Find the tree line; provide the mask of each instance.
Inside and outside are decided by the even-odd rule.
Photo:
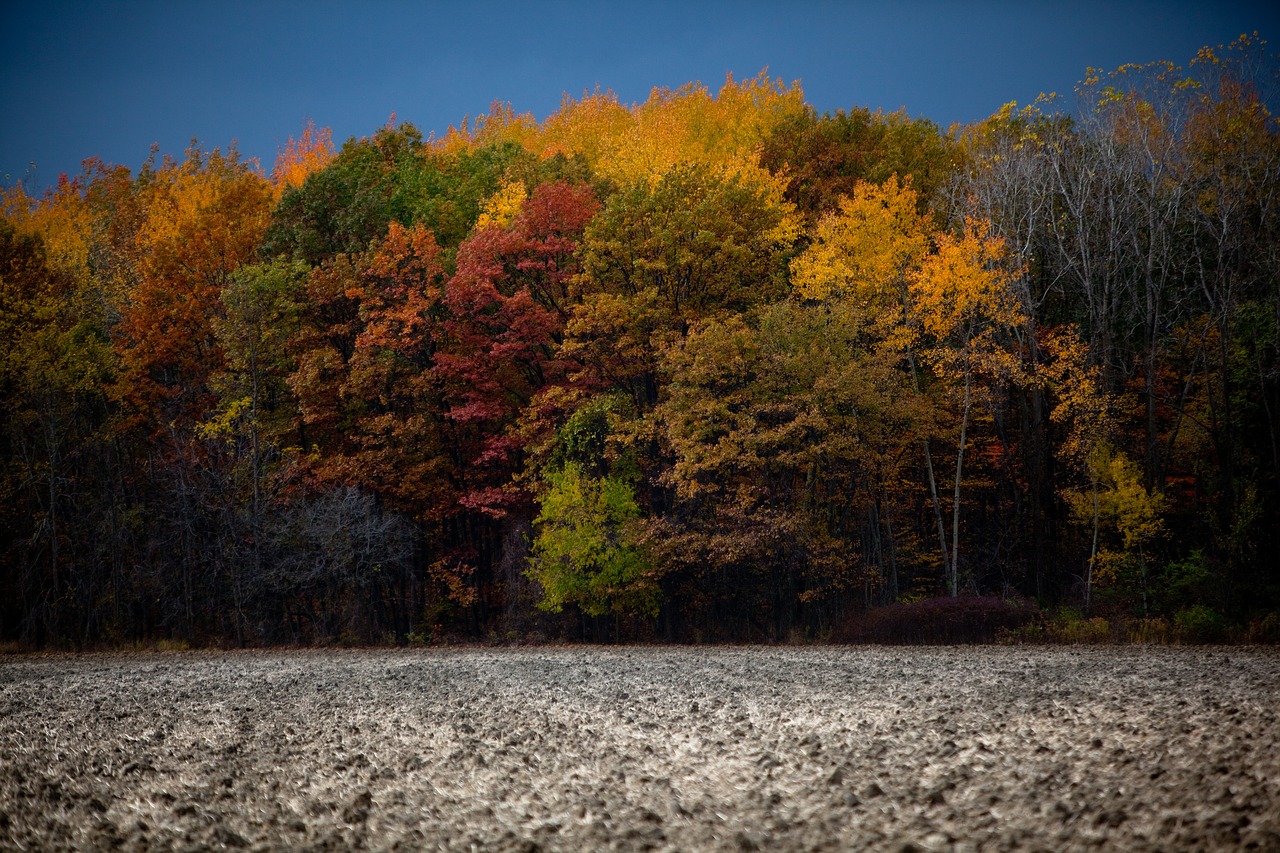
[[[1280,126],[1271,114],[1280,63],[1254,35],[1200,53],[1190,62],[1089,70],[1071,97],[1047,96],[945,132],[930,120],[858,108],[818,115],[798,87],[765,77],[655,91],[641,105],[590,92],[540,122],[500,104],[435,139],[396,121],[336,147],[329,132],[309,125],[266,173],[231,149],[151,156],[137,172],[95,160],[39,196],[11,186],[0,219],[0,641],[78,647],[167,639],[196,644],[437,641],[452,638],[751,640],[825,636],[851,616],[885,604],[978,593],[1150,618],[1193,612],[1240,623],[1280,609],[1280,578],[1270,557],[1280,543],[1280,230]]]

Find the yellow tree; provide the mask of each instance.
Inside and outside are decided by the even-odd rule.
[[[465,117],[458,126],[450,126],[443,138],[438,139],[432,138],[432,145],[438,153],[455,155],[490,146],[500,146],[505,143],[514,143],[527,150],[536,152],[539,148],[537,123],[531,113],[516,114],[510,104],[494,100],[488,113]]]
[[[787,120],[807,114],[799,84],[786,85],[762,73],[740,83],[730,75],[717,94],[698,82],[673,89],[655,88],[644,103],[624,106],[612,92],[586,94],[579,100],[565,99],[560,109],[537,128],[536,141],[526,134],[511,136],[543,157],[581,155],[593,171],[623,186],[657,182],[675,166],[692,163],[713,167],[724,177],[762,186],[775,185],[779,198],[786,185],[786,175],[774,176],[759,166],[759,153],[764,140]]]
[[[819,220],[808,248],[791,262],[792,285],[801,298],[832,303],[836,308],[853,313],[868,330],[882,356],[905,364],[910,371],[917,396],[922,392],[916,343],[918,322],[913,302],[912,282],[929,251],[933,230],[930,220],[919,212],[918,197],[909,183],[892,178],[880,184],[857,182],[851,195],[839,198],[837,210]],[[950,577],[950,562],[929,437],[925,434],[920,441],[944,571]]]
[[[631,110],[619,102],[612,91],[601,92],[597,90],[576,100],[565,95],[559,109],[540,125],[541,156],[546,158],[558,155],[569,157],[580,154],[593,169],[607,160],[607,151],[614,146],[614,140],[624,137],[634,125],[634,119]]]
[[[1138,583],[1144,617],[1148,615],[1148,546],[1165,532],[1162,516],[1166,502],[1162,493],[1146,488],[1142,468],[1104,440],[1095,446],[1089,460],[1090,470],[1094,472],[1095,484],[1091,494],[1074,493],[1068,496],[1073,515],[1082,521],[1092,518],[1096,531],[1100,528],[1110,531],[1110,547],[1095,547],[1090,566],[1091,580],[1100,585],[1127,586],[1132,594],[1132,584]]]
[[[928,255],[910,280],[910,298],[918,319],[924,360],[957,400],[959,421],[953,496],[950,555],[946,566],[948,594],[955,596],[958,591],[959,535],[961,516],[961,490],[968,435],[975,402],[990,394],[991,385],[1020,378],[1021,358],[1009,345],[1011,334],[1025,325],[1026,312],[1017,297],[1016,282],[1023,270],[1010,264],[1005,240],[991,233],[989,222],[969,219],[960,234],[938,234],[935,251]]]
[[[1101,513],[1102,463],[1114,455],[1106,449],[1110,435],[1116,427],[1113,416],[1114,398],[1106,389],[1101,368],[1089,360],[1088,346],[1075,326],[1043,334],[1041,342],[1043,358],[1036,366],[1036,378],[1053,401],[1049,418],[1063,433],[1056,449],[1056,456],[1064,471],[1083,473],[1087,479],[1085,491],[1066,486],[1060,493],[1073,508],[1073,516],[1091,525],[1090,552],[1084,575],[1084,602],[1086,613],[1090,609],[1095,570],[1098,562]]]
[[[926,255],[933,230],[927,218],[918,213],[918,198],[909,181],[901,183],[894,177],[881,184],[857,183],[852,195],[839,198],[837,211],[820,219],[808,248],[791,262],[791,284],[802,298],[818,301],[837,300],[866,318],[877,329],[879,339],[888,346],[904,350],[909,338],[904,336],[913,323],[908,293],[909,280]]]
[[[93,212],[85,199],[81,179],[68,179],[64,174],[55,187],[38,200],[29,198],[20,184],[0,195],[4,215],[20,233],[39,235],[44,247],[45,261],[50,270],[58,274],[69,276],[79,282],[85,282],[90,276],[89,258],[95,229]]]

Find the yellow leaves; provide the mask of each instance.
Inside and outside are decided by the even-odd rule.
[[[94,231],[93,214],[84,198],[78,181],[68,180],[64,177],[55,188],[39,200],[32,200],[25,193],[21,185],[5,192],[3,202],[4,214],[21,233],[40,235],[44,244],[47,264],[51,270],[68,274],[75,280],[83,280],[89,273],[90,242]]]
[[[237,422],[252,408],[252,401],[250,397],[246,396],[241,398],[229,400],[208,420],[196,425],[196,431],[200,438],[207,440],[223,439],[233,440],[237,433]]]
[[[145,217],[137,235],[138,244],[152,269],[158,272],[168,266],[181,267],[189,274],[205,275],[227,273],[251,254],[267,224],[272,196],[269,184],[239,161],[235,155],[223,155],[216,150],[206,157],[194,149],[183,163],[166,161],[146,184]]]
[[[1073,325],[1043,335],[1042,347],[1045,358],[1036,366],[1036,380],[1051,396],[1050,420],[1065,432],[1056,454],[1067,465],[1088,469],[1096,446],[1107,440],[1114,428],[1114,396],[1105,390],[1101,370],[1098,365],[1089,363],[1088,346]]]
[[[961,235],[939,234],[935,252],[927,256],[910,283],[913,311],[925,338],[932,343],[923,352],[937,373],[968,379],[976,373],[999,379],[1015,378],[1021,368],[1019,356],[1003,344],[1001,339],[1025,321],[1013,284],[1022,271],[1011,266],[1005,241],[992,234],[989,222],[969,219]]]
[[[1099,98],[1098,105],[1101,107],[1111,104],[1121,102],[1125,99],[1124,93],[1120,90],[1113,86],[1109,85],[1104,87]]]
[[[994,378],[1013,378],[1020,369],[1019,355],[1004,344],[1004,338],[1024,324],[1024,313],[1014,286],[1022,270],[1012,263],[1005,243],[984,220],[966,220],[963,233],[935,232],[930,221],[918,213],[914,191],[892,179],[882,184],[859,183],[852,194],[840,200],[840,209],[820,220],[809,247],[791,262],[791,282],[798,296],[812,300],[836,300],[864,318],[883,349],[902,352],[918,350],[937,374],[971,378],[975,372]]]
[[[691,83],[676,89],[655,88],[645,102],[628,106],[620,103],[612,92],[589,92],[577,100],[565,97],[558,111],[539,124],[528,114],[516,115],[508,105],[494,103],[489,114],[464,122],[434,144],[439,151],[455,153],[498,142],[514,142],[544,158],[581,155],[592,169],[620,184],[655,181],[676,166],[693,162],[718,168],[725,177],[738,176],[743,182],[763,186],[779,183],[777,194],[780,200],[785,183],[759,167],[758,150],[764,139],[786,120],[808,110],[798,83],[787,86],[763,73],[740,83],[730,75],[715,96],[703,84]]]
[[[758,167],[758,146],[787,117],[807,110],[799,85],[785,86],[763,74],[738,84],[730,75],[716,97],[702,84],[691,83],[674,90],[655,88],[645,103],[622,109],[615,100],[597,95],[579,105],[567,104],[544,125],[549,129],[563,131],[573,115],[592,122],[578,121],[577,150],[587,155],[592,167],[621,183],[654,179],[679,164],[693,162],[720,167],[726,175],[747,175]],[[588,128],[601,135],[589,140]],[[567,150],[562,140],[557,150]]]
[[[475,225],[476,232],[491,228],[507,228],[519,213],[523,204],[527,197],[527,192],[523,183],[519,181],[503,181],[498,192],[488,199]]]
[[[509,142],[513,142],[531,151],[537,151],[539,133],[536,121],[531,113],[516,114],[510,104],[494,100],[488,113],[478,115],[473,119],[465,117],[458,127],[450,126],[444,138],[433,143],[439,153],[453,155],[483,147]]]
[[[917,198],[908,181],[901,186],[895,178],[879,186],[859,181],[852,196],[841,197],[838,211],[824,217],[818,224],[810,247],[791,262],[792,285],[802,298],[817,300],[833,298],[849,299],[867,308],[885,308],[899,300],[899,291],[909,270],[916,268],[928,245],[929,224],[917,211]]]
[[[1103,513],[1113,517],[1124,548],[1128,551],[1138,551],[1146,543],[1163,533],[1164,525],[1160,516],[1165,507],[1165,498],[1161,493],[1148,491],[1142,482],[1142,473],[1138,466],[1123,454],[1113,453],[1099,461],[1101,481],[1110,487],[1099,498]]]
[[[964,232],[957,236],[942,232],[936,237],[936,250],[926,257],[911,282],[911,290],[924,331],[939,340],[957,334],[968,335],[979,326],[1013,327],[1021,322],[1021,313],[1013,286],[1014,278],[1021,270],[1010,270],[1007,246],[1003,238],[992,234],[990,223],[983,220],[966,219]]]
[[[560,154],[567,156],[581,154],[593,168],[605,159],[605,153],[612,140],[625,136],[633,122],[633,116],[628,108],[619,103],[613,92],[596,91],[576,101],[566,96],[557,112],[547,118],[541,126],[541,156],[547,158]]]
[[[1109,548],[1100,549],[1095,559],[1095,570],[1101,581],[1114,580],[1119,571],[1134,559],[1141,559],[1145,548],[1167,532],[1162,518],[1167,502],[1164,494],[1146,489],[1140,467],[1123,453],[1104,441],[1096,446],[1090,455],[1089,464],[1095,478],[1091,488],[1069,492],[1065,495],[1074,519],[1082,525],[1089,526],[1096,522],[1112,541]]]
[[[792,284],[799,297],[814,300],[837,300],[870,321],[883,347],[904,351],[915,347],[922,337],[931,366],[940,373],[969,373],[977,369],[991,376],[1010,376],[1019,369],[1019,358],[1000,343],[998,337],[1023,324],[1023,312],[1014,286],[1022,271],[1012,263],[1006,246],[985,221],[968,220],[959,236],[933,230],[929,220],[918,213],[915,194],[909,186],[892,179],[883,185],[857,184],[853,195],[841,199],[838,211],[820,220],[810,246],[791,263]]]
[[[1218,57],[1214,49],[1208,46],[1202,46],[1198,52],[1192,64],[1205,65],[1218,65],[1221,61]]]

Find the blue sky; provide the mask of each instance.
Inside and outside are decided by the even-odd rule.
[[[144,2],[0,2],[0,185],[27,178],[29,187],[48,185],[92,155],[136,169],[154,143],[179,156],[194,136],[207,148],[235,143],[269,168],[279,148],[310,120],[333,129],[336,140],[371,134],[393,113],[430,134],[485,110],[495,98],[541,119],[556,109],[563,95],[610,88],[625,102],[643,101],[654,86],[674,87],[695,80],[717,89],[729,72],[748,78],[767,66],[773,77],[800,81],[809,102],[820,111],[859,106],[897,110],[947,125],[981,119],[1009,100],[1027,102],[1043,91],[1069,91],[1087,68],[1163,59],[1187,63],[1201,45],[1226,43],[1242,32],[1256,30],[1280,47],[1280,3],[1218,2],[909,2],[790,0],[729,2],[473,0],[462,2],[240,0]]]

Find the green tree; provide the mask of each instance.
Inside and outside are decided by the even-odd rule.
[[[225,441],[230,448],[237,481],[247,481],[247,510],[252,577],[256,582],[263,573],[262,543],[267,496],[268,467],[279,461],[291,438],[297,440],[298,410],[286,379],[297,367],[287,345],[300,326],[300,299],[306,271],[302,264],[279,261],[271,264],[246,266],[237,271],[221,295],[223,312],[213,320],[214,332],[226,358],[224,370],[211,381],[220,398],[213,416],[198,429],[204,437]]]
[[[957,156],[954,145],[930,119],[910,119],[904,111],[886,114],[861,107],[818,116],[810,109],[789,114],[771,130],[762,143],[761,164],[775,174],[785,175],[788,181],[785,197],[812,223],[838,208],[842,196],[852,196],[859,181],[879,185],[893,178],[909,179],[917,192],[917,203],[922,214],[937,191],[949,181]]]
[[[115,366],[90,282],[50,266],[42,237],[19,232],[7,219],[0,219],[0,450],[0,491],[5,533],[0,539],[0,584],[7,601],[22,606],[6,624],[21,629],[23,639],[40,643],[88,639],[99,616],[96,599],[101,594],[89,513],[91,461],[107,412],[103,389]]]
[[[539,607],[557,613],[566,605],[575,605],[591,617],[607,614],[657,616],[660,600],[656,575],[628,532],[641,513],[631,486],[624,478],[609,475],[594,478],[572,462],[560,468],[547,473],[545,489],[540,498],[529,575],[543,587],[543,597]]]
[[[452,251],[468,236],[486,201],[498,191],[508,170],[527,171],[534,157],[512,142],[450,152],[425,144],[418,129],[407,123],[381,129],[371,137],[348,140],[327,166],[308,175],[301,186],[286,189],[276,207],[263,249],[270,255],[300,259],[314,266],[339,254],[358,255],[384,236],[392,221],[406,227],[420,225],[433,232],[441,246]]]
[[[568,323],[565,353],[579,360],[585,370],[604,383],[631,395],[640,409],[651,407],[657,400],[659,354],[686,333],[691,322],[718,312],[740,310],[778,298],[786,293],[785,260],[797,233],[797,224],[788,206],[768,188],[752,185],[705,165],[687,164],[673,167],[654,182],[636,182],[616,192],[586,228],[580,252],[582,267],[578,290],[581,301]]]

